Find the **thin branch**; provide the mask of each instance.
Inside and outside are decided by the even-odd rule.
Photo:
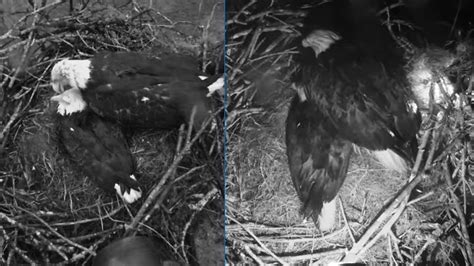
[[[189,261],[187,255],[185,251],[185,240],[187,235],[187,231],[188,231],[197,213],[199,213],[207,204],[209,202],[214,199],[218,192],[217,188],[214,187],[211,191],[210,191],[195,205],[191,206],[191,208],[195,209],[195,210],[186,224],[183,230],[181,238],[181,247],[183,256],[185,259],[187,264],[189,264]]]
[[[406,203],[411,192],[422,179],[423,175],[419,174],[422,159],[426,145],[427,145],[431,130],[426,130],[422,138],[422,142],[419,147],[414,167],[413,167],[410,175],[409,182],[401,191],[392,201],[390,205],[386,208],[384,212],[379,215],[372,224],[365,232],[361,237],[358,242],[354,244],[354,245],[342,261],[347,262],[356,261],[362,254],[361,252],[372,237],[372,235],[376,233],[379,228],[383,224],[385,220],[392,216],[397,207]]]
[[[53,228],[45,221],[44,220],[28,210],[21,208],[19,208],[23,211],[24,211],[32,216],[36,219],[52,232],[52,233],[58,237],[63,240],[70,245],[78,248],[94,256],[97,254],[93,251],[83,246],[72,241],[59,233]]]
[[[244,245],[244,249],[249,256],[253,259],[254,259],[257,264],[260,265],[265,265],[265,263],[254,253],[253,252],[249,246],[248,245]]]
[[[345,224],[345,226],[347,229],[352,241],[352,244],[355,244],[356,242],[356,241],[349,223],[348,222],[346,215],[344,206],[342,201],[340,197],[338,195],[338,200],[340,205],[341,211]]]
[[[190,151],[191,147],[199,138],[206,129],[212,120],[212,115],[202,126],[192,139],[187,139],[184,146],[175,157],[172,163],[165,174],[160,180],[160,181],[153,189],[146,200],[141,207],[129,226],[126,231],[126,235],[129,235],[133,231],[137,229],[139,224],[143,219],[148,208],[154,204],[157,198],[160,194],[164,186],[168,180],[175,172],[179,164],[186,154]],[[193,112],[191,116],[191,122],[193,122],[194,118],[195,108],[193,108]],[[194,123],[190,123],[189,128],[190,132],[192,129],[192,124]],[[191,133],[188,133],[189,138]],[[148,214],[151,215],[151,212]]]
[[[462,234],[462,238],[464,242],[465,247],[464,247],[467,253],[466,262],[467,265],[471,264],[471,266],[474,262],[473,248],[471,246],[470,238],[466,220],[463,210],[459,201],[456,195],[453,190],[453,183],[451,179],[451,175],[448,170],[449,169],[446,160],[444,164],[445,164],[444,168],[446,172],[444,175],[447,183],[449,192],[451,196],[451,200],[453,201],[455,209],[459,219]]]
[[[257,242],[264,251],[280,263],[280,264],[285,265],[290,265],[282,260],[277,256],[261,242],[255,234],[235,219],[229,216],[226,218],[228,219],[239,225]]]

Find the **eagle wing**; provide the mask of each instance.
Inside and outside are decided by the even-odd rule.
[[[128,79],[133,80],[137,83],[146,85],[150,85],[170,82],[174,80],[196,81],[197,82],[201,80],[198,76],[203,75],[198,69],[200,68],[190,69],[196,67],[198,63],[190,63],[190,58],[186,56],[170,55],[161,58],[148,56],[144,54],[129,52],[120,52],[110,53],[104,52],[96,55],[91,59],[93,68],[91,74],[91,83],[87,86],[90,88],[97,88],[99,85],[120,83],[124,79]]]
[[[308,100],[319,107],[326,117],[330,118],[342,137],[360,146],[373,150],[393,149],[397,154],[410,161],[414,159],[414,148],[416,151],[416,135],[419,129],[420,121],[420,116],[417,110],[410,109],[409,102],[412,97],[403,68],[398,62],[383,63],[385,60],[358,48],[355,44],[341,43],[336,43],[310,64],[303,64],[295,75],[296,87],[303,90]]]
[[[135,168],[132,156],[125,139],[115,126],[103,121],[94,114],[88,112],[66,116],[58,116],[58,129],[59,139],[66,152],[71,159],[82,172],[97,182],[100,187],[107,191],[113,191],[115,183],[124,183],[129,187],[138,189],[138,183],[128,177],[134,172]]]
[[[302,211],[306,217],[311,216],[316,222],[324,202],[330,202],[337,194],[345,179],[352,151],[352,144],[338,136],[335,128],[332,124],[317,107],[307,102],[300,102],[296,96],[291,105],[287,119],[286,136],[286,140],[287,152],[292,180],[301,201],[303,202]]]
[[[200,81],[198,82],[174,81],[166,83],[161,83],[150,85],[138,84],[133,80],[124,79],[121,83],[104,85],[100,86],[95,90],[88,90],[83,93],[85,100],[93,111],[101,116],[119,121],[124,125],[138,127],[174,128],[189,121],[194,106],[196,108],[195,121],[195,125],[200,125],[207,119],[212,108],[210,98],[206,97],[207,90]]]

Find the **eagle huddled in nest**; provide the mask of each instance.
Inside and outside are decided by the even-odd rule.
[[[218,77],[210,77],[199,71],[197,61],[187,56],[173,54],[160,57],[154,57],[132,52],[101,52],[89,59],[79,60],[65,59],[55,64],[51,72],[51,85],[55,92],[60,93],[50,99],[58,103],[57,112],[57,125],[60,142],[72,161],[81,169],[84,174],[92,178],[105,191],[114,191],[129,204],[140,198],[142,193],[135,176],[135,163],[121,128],[149,128],[172,129],[193,119],[193,126],[199,129],[212,114],[211,94],[223,87],[223,79]]]
[[[335,198],[345,179],[353,147],[365,149],[386,168],[406,173],[411,169],[416,159],[418,148],[417,134],[421,125],[420,111],[428,107],[428,99],[432,99],[434,103],[440,102],[444,94],[439,87],[435,87],[430,95],[430,85],[422,80],[433,81],[433,75],[427,66],[418,68],[414,65],[409,73],[403,51],[397,44],[390,34],[387,28],[379,22],[375,8],[363,5],[364,1],[340,1],[324,2],[309,11],[305,20],[299,47],[299,54],[294,57],[295,70],[292,87],[298,92],[291,103],[287,119],[286,134],[287,152],[292,180],[302,204],[302,212],[307,217],[311,217],[321,230],[328,230],[333,228],[336,216]],[[447,84],[445,93],[449,96],[454,93],[452,84]]]

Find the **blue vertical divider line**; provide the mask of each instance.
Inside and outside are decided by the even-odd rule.
[[[224,226],[224,242],[223,240],[224,248],[224,266],[226,263],[226,255],[227,250],[226,241],[226,230],[227,218],[226,199],[227,177],[228,172],[227,171],[227,140],[228,142],[227,135],[227,104],[228,98],[227,100],[228,93],[227,66],[226,62],[227,48],[227,0],[224,0],[224,49],[223,48],[224,54],[223,53],[224,59],[223,61],[224,65],[224,111],[223,124],[224,122],[223,131],[223,135],[224,133],[223,140],[224,143],[223,148],[223,165],[224,185],[223,192],[224,190],[223,200],[224,220],[223,218]]]

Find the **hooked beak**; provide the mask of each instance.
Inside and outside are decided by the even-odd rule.
[[[64,92],[64,88],[61,83],[62,82],[54,81],[50,83],[52,84],[51,85],[53,89],[56,93],[60,93]]]
[[[67,99],[65,98],[68,98],[61,94],[58,95],[56,95],[50,98],[51,101],[61,103],[69,103],[71,102]]]

